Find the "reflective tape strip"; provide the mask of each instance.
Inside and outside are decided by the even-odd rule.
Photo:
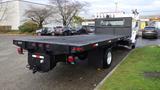
[[[36,55],[32,55],[32,57],[36,58]]]
[[[41,59],[44,59],[44,56],[40,56]]]
[[[99,46],[98,42],[96,45],[95,43],[95,46]]]
[[[42,56],[32,55],[33,58],[37,58],[44,59],[44,56]]]

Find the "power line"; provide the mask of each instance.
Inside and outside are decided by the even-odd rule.
[[[160,10],[151,10],[149,11],[139,11],[142,12],[160,12]]]
[[[137,12],[141,14],[146,13],[160,13],[160,10],[149,10],[147,11],[139,11]],[[131,11],[123,11],[126,13],[131,13]]]

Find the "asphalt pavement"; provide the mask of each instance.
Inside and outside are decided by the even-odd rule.
[[[88,65],[86,61],[82,61],[77,64],[78,65],[67,65],[63,63],[58,63],[58,65],[51,71],[47,73],[40,73],[32,74],[32,71],[31,71],[26,68],[25,67],[27,63],[27,53],[26,51],[24,55],[18,55],[16,51],[16,46],[12,45],[12,40],[15,38],[28,37],[26,36],[14,36],[0,35],[0,90],[93,90],[104,77],[121,61],[130,51],[129,49],[123,48],[124,47],[114,49],[113,52],[114,57],[113,59],[114,61],[110,69],[100,70],[95,68]],[[160,40],[150,40],[152,41],[145,39],[146,40],[140,39],[138,39],[137,46],[137,47],[141,47],[147,45],[156,44],[160,44]]]
[[[160,46],[160,36],[159,39],[150,39],[138,37],[140,38],[137,40],[137,42],[136,46],[138,47],[142,47],[150,45],[155,45],[159,44]]]

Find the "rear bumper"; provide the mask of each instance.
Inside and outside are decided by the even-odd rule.
[[[64,33],[62,32],[53,32],[57,35],[62,35]]]
[[[149,38],[154,37],[158,37],[158,34],[156,32],[150,33],[144,32],[143,34],[142,32],[142,37],[151,37]]]
[[[50,35],[52,33],[41,33],[41,35]]]

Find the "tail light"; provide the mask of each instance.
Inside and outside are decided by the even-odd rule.
[[[71,56],[70,55],[67,59],[67,62],[71,64],[75,64],[75,57]]]
[[[71,50],[75,52],[81,52],[85,50],[81,47],[75,47]]]
[[[19,54],[24,54],[23,49],[21,48],[17,48],[18,55]]]

